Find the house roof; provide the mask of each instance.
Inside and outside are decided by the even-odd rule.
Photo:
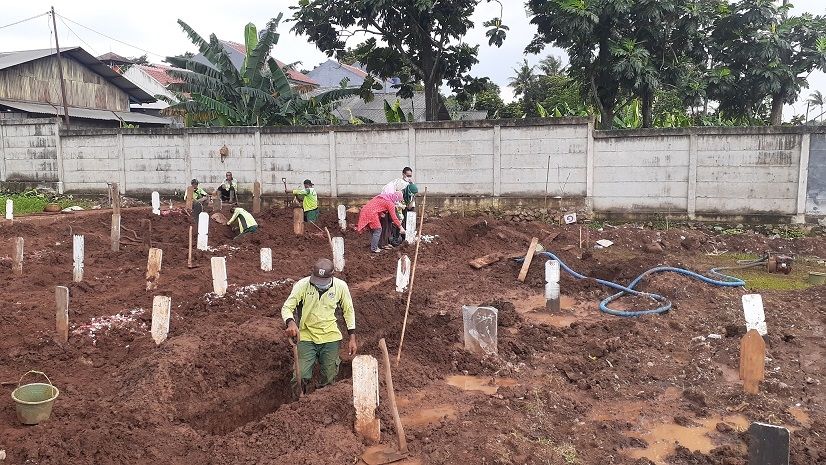
[[[349,121],[352,111],[352,116],[366,118],[377,123],[387,123],[384,107],[385,100],[389,105],[393,106],[398,98],[402,110],[406,113],[412,113],[415,121],[425,121],[425,97],[424,92],[414,92],[413,98],[407,99],[400,99],[393,93],[374,93],[374,98],[371,102],[366,102],[356,95],[343,100],[341,102],[334,111],[342,121]],[[314,93],[321,93],[317,91]]]
[[[165,125],[170,125],[172,121],[167,119],[141,113],[127,112],[119,112],[107,110],[98,110],[73,107],[68,108],[70,118],[75,118],[116,121],[122,121],[130,123],[139,123]],[[0,99],[0,106],[4,106],[30,113],[61,116],[64,114],[63,107],[59,105],[39,104],[34,103],[5,100]]]
[[[101,76],[123,91],[135,102],[144,103],[155,102],[155,98],[96,58],[80,47],[62,47],[61,53],[74,59]],[[16,66],[25,63],[48,57],[56,53],[54,48],[43,49],[9,52],[0,52],[0,70]]]
[[[106,62],[113,62],[127,64],[132,64],[135,62],[127,58],[119,55],[112,52],[109,52],[97,57],[98,60]]]
[[[173,83],[180,83],[184,81],[173,77],[169,75],[168,70],[172,69],[172,67],[152,64],[154,65],[136,65],[144,72],[157,81],[163,86],[165,87]]]
[[[221,42],[229,53],[231,61],[236,68],[240,70],[243,64],[244,58],[246,55],[246,46],[237,42],[221,40]],[[317,82],[308,76],[294,69],[288,69],[285,73],[289,79],[298,82],[309,85],[318,86]],[[278,66],[283,69],[286,65],[286,64],[277,59],[275,59]],[[201,63],[203,63],[208,60],[200,54],[195,57],[202,57]]]

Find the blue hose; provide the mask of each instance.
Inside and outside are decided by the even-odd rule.
[[[568,266],[558,257],[552,253],[546,251],[538,254],[559,262],[562,269],[578,280],[591,279],[600,284],[619,291],[601,301],[598,307],[602,312],[620,317],[635,317],[648,314],[657,314],[669,311],[673,304],[662,295],[638,291],[633,289],[646,277],[660,272],[672,272],[684,275],[708,284],[724,287],[740,287],[745,286],[745,282],[738,278],[720,273],[718,268],[711,269],[709,273],[721,277],[723,280],[716,280],[708,277],[685,269],[672,267],[655,267],[643,273],[633,280],[627,287],[607,280],[591,278],[576,272]],[[655,309],[633,311],[617,310],[607,307],[610,303],[627,294],[651,298],[662,305]]]

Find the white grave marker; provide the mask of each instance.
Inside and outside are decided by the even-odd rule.
[[[211,257],[211,266],[214,292],[219,296],[224,296],[228,286],[226,267],[226,261],[225,257]]]
[[[761,294],[747,294],[742,296],[742,302],[746,324],[746,330],[756,329],[761,336],[765,336],[767,333],[767,327],[765,319],[763,302]]]
[[[11,199],[7,199],[6,201],[5,218],[7,220],[13,220],[13,200]]]
[[[556,260],[547,260],[545,264],[545,277],[546,283],[545,288],[546,308],[552,312],[558,312],[560,309],[560,286],[559,282],[560,278],[560,263]]]
[[[198,217],[198,230],[197,245],[197,249],[205,251],[207,250],[208,238],[209,218],[209,214],[205,212],[201,212]]]
[[[498,354],[497,341],[497,325],[498,309],[491,307],[462,306],[464,329],[464,337],[465,349],[479,355],[494,354]]]
[[[345,265],[344,250],[344,237],[335,237],[332,239],[333,257],[334,268],[336,272],[342,272]]]
[[[262,271],[272,271],[272,248],[260,248],[260,265]]]
[[[416,225],[417,213],[414,211],[408,211],[407,214],[405,227],[406,235],[406,240],[409,244],[413,244],[416,240]]]
[[[153,214],[160,215],[160,197],[158,192],[153,190],[152,195],[152,212]]]
[[[396,287],[396,292],[402,293],[408,286],[410,281],[411,263],[409,256],[405,255],[399,259],[397,264]]]
[[[377,444],[380,440],[380,420],[374,415],[379,404],[379,394],[378,363],[375,357],[368,355],[358,355],[352,359],[353,401],[356,413],[354,429],[360,437]]]
[[[151,336],[158,346],[167,339],[169,330],[171,307],[171,298],[166,296],[155,296],[153,300],[153,305],[151,327]]]
[[[84,235],[73,235],[73,282],[80,282],[83,280],[84,268]]]
[[[339,223],[339,226],[342,231],[346,231],[347,226],[346,215],[346,205],[338,205],[337,210],[338,219]]]

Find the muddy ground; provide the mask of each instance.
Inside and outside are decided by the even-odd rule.
[[[784,292],[789,283],[800,286],[808,270],[823,269],[822,262],[804,257],[826,257],[826,237],[770,238],[762,234],[689,226],[657,230],[629,225],[585,230],[586,248],[593,256],[580,258],[579,225],[515,224],[486,217],[428,217],[423,232],[436,237],[421,248],[401,366],[393,374],[411,452],[408,464],[747,464],[748,422],[759,420],[792,428],[792,464],[826,463],[826,341],[826,285]],[[310,226],[302,238],[292,235],[291,211],[274,208],[260,215],[261,231],[238,243],[225,227],[211,224],[210,252],[195,252],[195,269],[186,268],[188,216],[153,217],[147,208],[124,210],[121,252],[109,251],[109,212],[21,219],[0,228],[2,244],[19,235],[25,238],[24,276],[12,277],[8,245],[3,246],[0,263],[0,382],[14,382],[29,369],[43,370],[61,390],[51,418],[38,426],[19,425],[10,395],[14,385],[0,386],[0,445],[9,464],[354,464],[367,447],[354,433],[349,359],[345,356],[338,382],[293,402],[288,385],[292,354],[282,331],[280,308],[294,281],[308,274],[313,259],[331,254],[326,237]],[[625,283],[659,263],[703,271],[770,248],[798,255],[795,274],[771,279],[763,294],[768,325],[766,379],[758,396],[745,395],[737,375],[739,338],[745,332],[740,296],[755,289],[719,288],[674,275],[657,275],[640,287],[669,297],[675,305],[669,313],[630,319],[600,314],[596,304],[610,293],[591,280],[577,281],[562,273],[563,312],[553,315],[543,312],[543,259],[535,259],[524,284],[516,281],[520,265],[507,259],[476,271],[466,262],[492,252],[523,254],[532,235],[580,273]],[[346,269],[340,276],[350,283],[355,303],[361,353],[379,356],[377,340],[386,338],[392,355],[398,347],[405,301],[394,289],[396,261],[402,252],[413,256],[413,246],[376,255],[369,254],[367,236],[346,232]],[[481,358],[463,351],[461,305],[491,304],[499,309],[499,355]],[[163,249],[163,265],[157,291],[146,291],[143,219],[152,219],[152,244]],[[170,338],[157,348],[149,334],[153,295],[172,297]],[[55,343],[55,285],[71,288],[69,344]],[[212,294],[209,256],[227,256],[230,291],[221,299]],[[71,232],[86,235],[85,281],[72,283]],[[382,389],[382,443],[393,444],[392,421]],[[274,271],[262,272],[258,267],[260,246],[273,248]],[[609,249],[593,250],[593,241],[605,238],[616,242]],[[618,303],[621,308],[648,306],[649,302],[633,299]],[[320,221],[334,231],[336,215],[329,210]]]

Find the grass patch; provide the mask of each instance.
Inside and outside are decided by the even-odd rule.
[[[742,270],[728,271],[726,273],[737,277],[746,281],[746,288],[750,290],[772,290],[785,291],[802,290],[811,287],[808,281],[808,273],[804,271],[794,271],[788,275],[776,273],[768,273],[762,268],[750,270]]]
[[[42,212],[47,204],[52,203],[57,203],[62,208],[76,205],[88,210],[93,204],[92,200],[76,199],[71,196],[51,196],[45,193],[36,191],[29,191],[18,194],[0,193],[0,207],[5,212],[6,203],[7,199],[12,199],[13,203],[13,212],[15,216],[23,216],[29,214]]]

